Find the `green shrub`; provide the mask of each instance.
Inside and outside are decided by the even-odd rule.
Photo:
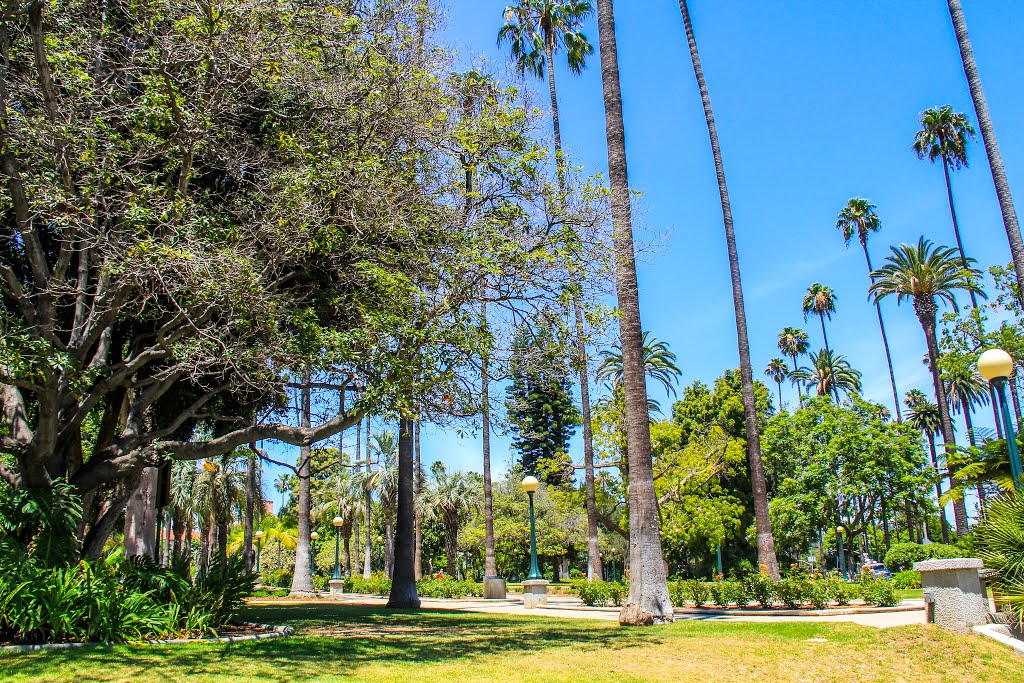
[[[914,543],[898,543],[892,545],[885,556],[884,563],[889,570],[894,572],[912,569],[912,565],[916,562],[922,561],[928,558],[928,551],[926,546]]]
[[[699,608],[704,606],[708,601],[710,597],[710,589],[708,584],[700,580],[693,579],[686,581],[686,590],[689,598],[694,602],[694,606]]]
[[[325,591],[329,589],[329,585],[330,577],[323,575],[313,575],[313,586],[316,591]]]
[[[389,594],[391,589],[391,581],[384,573],[375,573],[368,579],[355,575],[344,577],[343,582],[343,590],[347,593],[355,593],[385,596]],[[417,589],[419,593],[419,584],[417,584]]]
[[[280,569],[276,570],[262,571],[263,585],[268,587],[283,588],[290,588],[293,581],[293,569]]]
[[[988,582],[998,606],[1011,614],[1018,627],[1024,626],[1024,496],[1011,492],[1000,495],[991,502],[984,519],[975,529],[974,540],[978,554],[987,567],[999,571],[998,577]]]
[[[717,581],[709,584],[709,588],[712,600],[717,607],[726,608],[731,603],[740,600],[745,605],[747,601],[742,583],[735,581]]]
[[[829,603],[835,599],[835,587],[831,585],[828,579],[811,579],[804,584],[803,591],[803,598],[809,602],[816,609],[823,609],[828,607]]]
[[[614,582],[577,580],[573,582],[573,592],[578,595],[583,603],[588,606],[603,606],[610,605],[621,606],[627,594],[626,584]]]
[[[483,592],[482,584],[470,581],[447,578],[425,578],[417,582],[417,592],[421,597],[440,598],[446,598],[477,597],[482,596]],[[388,586],[390,592],[390,580]]]
[[[738,608],[746,607],[750,603],[751,598],[746,589],[746,585],[744,581],[731,582],[731,598]]]
[[[904,570],[894,573],[892,581],[895,588],[901,590],[916,589],[920,589],[922,585],[920,573],[911,569],[909,570]]]
[[[805,585],[805,581],[802,577],[790,576],[781,580],[775,584],[776,597],[790,608],[799,608],[802,604],[804,599]]]
[[[775,597],[775,582],[767,575],[759,573],[749,575],[744,581],[744,584],[747,594],[751,600],[755,601],[763,607],[770,607]]]
[[[965,557],[964,550],[957,546],[953,545],[938,543],[933,543],[926,546],[928,559],[948,559]]]
[[[675,580],[668,584],[669,593],[672,604],[676,607],[686,607],[689,595],[687,582],[682,580]]]
[[[870,605],[884,607],[897,605],[900,601],[896,594],[896,589],[891,580],[868,579],[862,583],[865,602]]]

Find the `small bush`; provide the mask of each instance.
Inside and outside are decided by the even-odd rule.
[[[622,605],[627,592],[626,586],[621,583],[613,582],[577,580],[573,582],[573,592],[579,596],[584,605],[591,606]]]
[[[699,608],[704,606],[707,603],[710,596],[710,590],[709,585],[702,581],[694,579],[686,581],[686,588],[689,598],[694,602],[694,606]]]
[[[290,588],[293,580],[293,569],[280,569],[276,570],[262,571],[263,583],[266,587],[286,588]]]
[[[926,546],[928,559],[948,559],[965,557],[965,553],[963,549],[953,545],[938,543],[933,543]]]
[[[897,605],[900,601],[896,594],[896,589],[891,580],[880,580],[872,579],[863,582],[864,598],[865,602],[870,605],[884,607]]]
[[[897,571],[893,576],[893,584],[896,589],[904,590],[913,589],[920,589],[922,586],[920,573],[912,570]]]
[[[751,600],[755,601],[763,607],[770,607],[775,597],[775,584],[768,575],[757,573],[749,576],[744,580],[744,584],[747,594]]]
[[[686,581],[680,580],[676,580],[668,584],[669,593],[672,604],[676,607],[686,607],[689,596],[688,586]]]
[[[885,556],[884,563],[889,570],[895,572],[911,569],[914,562],[922,561],[928,558],[928,551],[926,546],[914,543],[898,543],[892,545]]]
[[[823,609],[827,607],[831,601],[835,599],[835,593],[834,586],[830,585],[828,580],[820,580],[816,579],[805,582],[803,593],[803,597],[816,609]]]
[[[741,581],[731,582],[731,598],[738,608],[742,608],[747,606],[750,603],[751,599],[747,591],[745,582]]]
[[[777,598],[792,609],[798,608],[803,604],[805,589],[805,580],[801,577],[791,576],[781,580],[775,584],[775,590]]]
[[[747,602],[742,583],[735,581],[717,581],[709,584],[710,595],[715,605],[721,608],[727,608],[730,603],[740,601],[744,606]]]
[[[445,598],[449,599],[465,597],[480,597],[483,593],[483,585],[476,582],[451,578],[425,578],[416,583],[417,592],[421,597],[440,598]],[[388,589],[390,592],[390,581],[388,581]]]

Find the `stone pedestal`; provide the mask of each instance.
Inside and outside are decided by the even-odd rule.
[[[988,619],[989,609],[983,586],[978,573],[983,566],[982,560],[973,558],[937,559],[914,563],[914,570],[920,572],[929,622],[958,633],[970,633],[975,625],[985,624]]]
[[[506,584],[506,579],[499,577],[485,576],[483,579],[483,595],[484,599],[502,600],[506,599],[507,595]]]
[[[527,580],[522,582],[525,608],[534,608],[538,606],[547,604],[548,600],[548,588],[549,582],[540,578],[539,580]]]
[[[329,582],[329,592],[332,594],[340,594],[344,593],[344,579],[331,579]]]

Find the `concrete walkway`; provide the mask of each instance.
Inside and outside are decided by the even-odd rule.
[[[612,607],[585,607],[578,598],[567,596],[551,596],[547,607],[525,609],[521,595],[511,594],[508,600],[485,600],[481,598],[449,599],[421,598],[422,608],[445,610],[499,614],[607,620],[618,620],[619,609]],[[851,613],[835,615],[822,615],[790,616],[763,614],[739,614],[695,613],[690,610],[675,609],[676,620],[768,622],[846,622],[880,628],[884,628],[925,623],[924,600],[904,600],[902,607],[916,607],[911,610],[868,613]],[[323,598],[354,605],[386,605],[387,598],[355,594],[334,594],[322,593]]]

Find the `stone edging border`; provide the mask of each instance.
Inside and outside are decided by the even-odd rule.
[[[983,636],[994,640],[1013,649],[1016,654],[1024,656],[1024,641],[1015,638],[1007,635],[996,628],[994,624],[987,624],[974,626],[973,630],[977,633]]]
[[[268,629],[266,632],[236,636],[198,638],[190,639],[186,638],[134,641],[123,643],[72,642],[43,644],[11,645],[0,647],[0,651],[28,652],[34,651],[72,649],[83,647],[109,646],[122,644],[132,646],[178,645],[196,643],[233,643],[285,637],[295,634],[295,629],[290,626],[280,626],[260,624],[249,622],[239,622],[238,626],[247,626]]]

